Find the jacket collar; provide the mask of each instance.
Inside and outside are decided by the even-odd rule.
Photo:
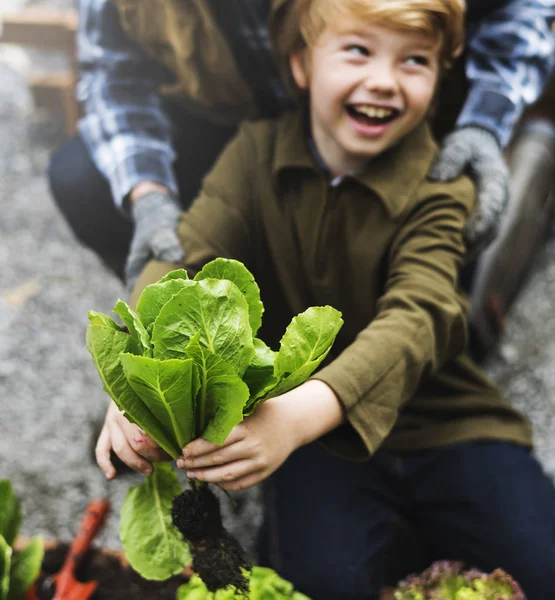
[[[391,217],[396,219],[403,213],[415,190],[425,178],[437,153],[437,146],[431,135],[428,124],[424,122],[397,144],[369,162],[366,168],[360,173],[349,177],[376,193]],[[279,179],[281,173],[288,170],[305,169],[322,172],[321,164],[310,150],[307,117],[303,111],[299,110],[287,114],[280,120],[276,138],[276,149],[273,160],[272,171],[275,180]]]

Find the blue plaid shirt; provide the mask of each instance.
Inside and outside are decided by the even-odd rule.
[[[117,10],[110,0],[80,0],[78,51],[81,74],[76,96],[85,105],[85,115],[79,124],[80,132],[98,168],[109,181],[116,205],[123,207],[123,199],[137,183],[148,180],[166,185],[175,195],[178,191],[172,165],[175,159],[171,133],[172,124],[164,112],[157,90],[160,85],[172,81],[173,75],[150,57],[135,43],[128,40],[121,29]],[[525,107],[537,99],[550,74],[553,64],[555,45],[550,25],[555,17],[555,0],[508,0],[504,7],[493,12],[477,26],[469,28],[467,74],[472,84],[470,93],[458,121],[459,125],[479,125],[493,131],[504,146],[508,143],[514,127]],[[262,114],[273,114],[290,105],[290,99],[280,81],[273,63],[266,22],[271,0],[246,0],[243,8],[238,8],[241,0],[235,0],[235,13],[241,20],[240,35],[233,41],[243,44],[256,58],[243,73],[263,104]]]

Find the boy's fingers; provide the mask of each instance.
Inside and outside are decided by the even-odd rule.
[[[110,459],[110,451],[112,446],[108,427],[104,425],[97,441],[95,449],[95,455],[97,464],[108,479],[113,479],[116,475],[116,471]]]
[[[152,467],[150,463],[139,455],[130,445],[122,430],[117,426],[110,426],[110,431],[111,447],[119,458],[128,466],[132,469],[141,472],[145,475],[149,475],[152,471]]]
[[[205,455],[213,452],[223,447],[208,441],[201,438],[197,438],[188,444],[183,448],[183,457],[187,459],[193,457],[197,458],[203,455]],[[226,440],[227,445],[228,440]]]
[[[212,451],[200,455],[183,458],[178,459],[177,464],[179,468],[188,469],[211,467],[221,465],[232,462],[241,458],[245,458],[245,450],[241,444],[235,443],[228,446],[213,446]]]
[[[155,462],[160,461],[170,460],[171,457],[161,448],[158,445],[150,436],[142,432],[138,432],[133,435],[129,444],[132,449],[138,454],[147,460]]]
[[[264,478],[264,471],[259,471],[254,473],[253,473],[229,483],[228,482],[220,483],[219,487],[226,491],[231,492],[246,490],[261,482]]]
[[[261,469],[254,461],[250,460],[241,460],[226,464],[222,466],[207,468],[201,468],[193,470],[187,472],[187,476],[192,479],[209,483],[214,483],[221,484],[230,483],[236,481],[254,473],[261,471]]]
[[[240,440],[244,439],[245,434],[245,430],[241,423],[232,429],[232,430],[222,445],[218,445],[201,438],[197,438],[185,446],[182,453],[184,458],[198,457],[212,452],[218,449],[224,448],[229,446]]]
[[[155,441],[135,424],[130,423],[122,413],[118,411],[114,420],[109,422],[110,427],[120,432],[125,437],[127,444],[134,452],[151,462],[161,461],[171,459],[165,451],[161,449]]]

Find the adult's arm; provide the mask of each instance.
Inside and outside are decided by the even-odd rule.
[[[78,99],[84,103],[85,115],[79,123],[79,131],[96,165],[109,182],[116,206],[125,209],[122,202],[135,187],[146,182],[155,183],[177,195],[177,186],[172,168],[175,155],[172,145],[170,122],[164,112],[157,89],[160,85],[171,82],[172,76],[168,70],[148,56],[136,43],[128,39],[122,29],[117,8],[110,0],[79,0],[78,58],[80,69],[80,79],[77,90]],[[144,191],[154,191],[147,187]]]
[[[443,140],[440,156],[430,174],[431,179],[444,182],[454,179],[464,171],[470,175],[477,188],[477,205],[465,229],[465,238],[470,251],[476,254],[495,237],[509,197],[509,175],[502,152],[510,140],[514,129],[525,108],[537,99],[549,78],[554,62],[555,41],[551,28],[555,13],[555,0],[508,0],[505,5],[480,22],[470,27],[466,70],[470,85],[469,95],[457,122],[457,128]]]
[[[190,276],[194,276],[207,262],[219,257],[233,258],[241,261],[248,267],[252,258],[253,238],[255,229],[252,184],[254,177],[253,172],[261,167],[256,160],[257,148],[250,134],[250,124],[242,126],[235,137],[222,153],[211,171],[206,177],[199,195],[186,212],[182,213],[178,231],[184,253],[182,264]],[[135,305],[143,289],[176,268],[175,264],[152,259],[146,266],[141,273],[131,294],[131,304]]]
[[[508,0],[504,6],[498,9],[481,22],[471,27],[469,33],[466,72],[470,85],[470,91],[457,123],[458,127],[477,125],[495,134],[501,146],[505,147],[510,141],[513,131],[525,108],[534,102],[540,95],[552,72],[555,59],[555,38],[551,25],[555,19],[555,0]]]

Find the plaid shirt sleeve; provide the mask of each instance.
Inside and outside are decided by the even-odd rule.
[[[551,73],[554,61],[555,39],[550,25],[555,18],[555,0],[509,0],[504,6],[496,11],[470,31],[468,46],[467,75],[471,85],[470,92],[458,120],[458,126],[478,125],[495,133],[503,148],[509,143],[514,128],[526,107],[538,98]]]
[[[157,90],[160,84],[171,82],[172,75],[143,52],[137,44],[128,40],[122,30],[116,8],[110,0],[79,0],[78,56],[80,67],[80,80],[77,87],[77,98],[84,103],[85,115],[80,121],[79,130],[95,164],[108,180],[116,205],[125,211],[123,200],[137,183],[148,180],[161,183],[177,194],[177,186],[172,168],[175,155],[172,145],[170,123],[162,108]]]

